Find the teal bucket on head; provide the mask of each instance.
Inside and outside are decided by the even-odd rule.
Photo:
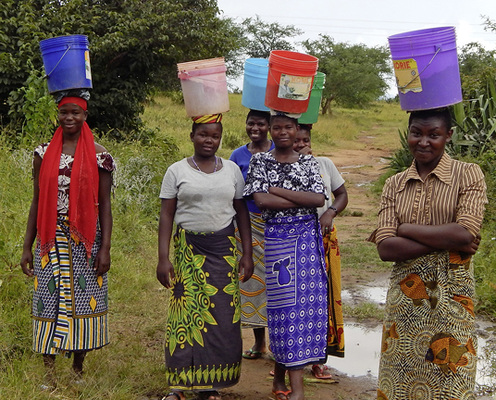
[[[269,108],[265,106],[265,97],[268,73],[269,68],[267,59],[259,58],[250,58],[245,61],[244,68],[244,74],[242,96],[242,105],[250,109],[262,111],[269,111]]]
[[[325,82],[326,75],[321,72],[317,72],[315,76],[313,86],[311,91],[309,104],[306,112],[302,114],[300,118],[298,118],[298,122],[302,124],[312,124],[317,122],[321,104],[322,94]]]
[[[49,92],[52,93],[64,90],[83,88],[92,89],[92,81],[89,54],[89,44],[87,36],[81,35],[68,35],[42,40],[39,44],[43,60]]]
[[[462,93],[457,54],[455,27],[437,27],[392,35],[388,38],[395,74],[401,108],[407,111],[441,108],[458,103],[462,100]]]

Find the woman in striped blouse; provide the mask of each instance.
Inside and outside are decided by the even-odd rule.
[[[381,198],[378,227],[369,239],[376,243],[381,259],[394,262],[386,304],[386,317],[384,323],[379,378],[378,399],[405,400],[422,398],[443,400],[475,398],[473,392],[476,370],[476,341],[474,325],[474,279],[470,258],[477,250],[486,197],[486,188],[483,174],[478,165],[454,160],[445,151],[445,145],[452,139],[451,117],[448,109],[413,111],[409,119],[408,145],[414,157],[412,165],[405,171],[393,176],[386,181]]]

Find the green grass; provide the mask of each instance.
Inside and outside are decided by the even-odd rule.
[[[117,165],[113,203],[114,229],[112,243],[112,265],[109,275],[110,329],[111,345],[89,354],[85,363],[87,384],[78,388],[71,386],[70,365],[71,361],[60,357],[57,361],[57,369],[60,379],[60,387],[53,395],[38,391],[43,378],[42,358],[31,350],[31,322],[30,313],[32,281],[23,275],[18,265],[32,192],[31,169],[32,147],[12,151],[0,136],[0,267],[0,398],[12,400],[21,399],[100,399],[121,400],[157,397],[166,393],[163,341],[166,321],[168,292],[155,279],[155,268],[157,260],[157,229],[160,204],[158,197],[162,178],[168,166],[173,162],[193,152],[189,136],[191,123],[182,106],[159,94],[146,108],[142,119],[156,133],[145,142],[135,141],[118,143],[104,139],[100,141],[115,157]],[[338,149],[359,148],[356,139],[364,130],[373,131],[373,136],[387,148],[395,148],[397,137],[397,128],[405,117],[396,105],[379,103],[368,110],[335,109],[332,115],[323,116],[314,127],[313,146],[319,154]],[[223,118],[224,136],[220,155],[227,158],[233,149],[247,142],[244,126],[247,109],[241,107],[241,95],[230,95],[231,109]],[[356,241],[343,246],[343,266],[358,271],[365,266],[375,267],[380,264],[374,245],[363,241],[363,232]]]

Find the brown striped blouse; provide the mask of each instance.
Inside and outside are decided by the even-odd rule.
[[[486,193],[486,186],[483,173],[477,164],[463,162],[453,159],[444,153],[436,168],[428,174],[425,180],[421,179],[417,171],[414,161],[408,169],[389,178],[386,182],[383,189],[378,217],[378,228],[374,231],[369,240],[378,244],[384,239],[396,236],[398,226],[403,223],[407,223],[427,225],[438,225],[455,222],[462,226],[475,236],[480,230],[483,218],[484,208],[487,202]]]

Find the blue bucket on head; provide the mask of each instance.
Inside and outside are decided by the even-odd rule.
[[[408,111],[440,108],[462,102],[462,94],[456,46],[456,36],[454,27],[439,27],[402,33],[393,35],[388,38],[395,74],[401,108]]]
[[[92,82],[89,55],[89,44],[87,36],[81,35],[68,35],[47,39],[40,41],[40,48],[43,60],[48,85],[48,89],[50,93],[71,89],[85,88],[92,89]]]
[[[250,58],[245,61],[244,68],[244,75],[242,97],[242,105],[250,109],[265,111],[269,111],[269,108],[265,106],[265,100],[268,72],[269,68],[267,59],[257,58]]]

